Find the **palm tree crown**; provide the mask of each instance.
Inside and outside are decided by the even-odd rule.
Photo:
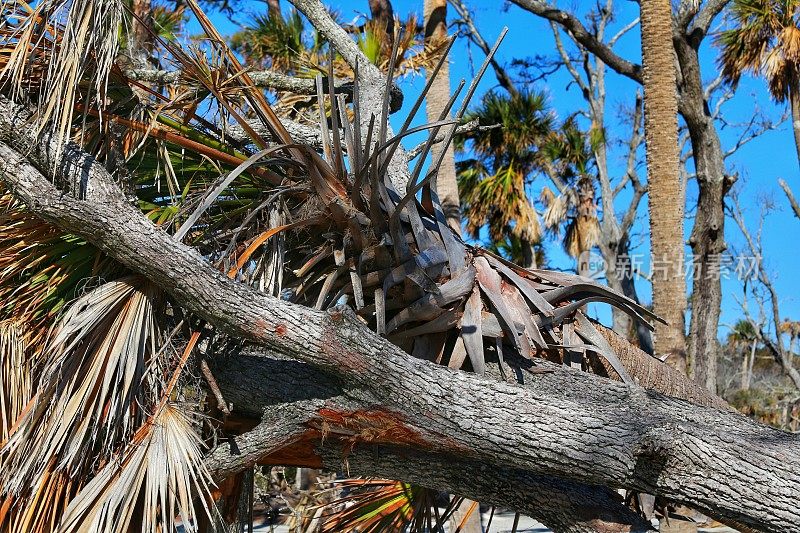
[[[789,100],[798,159],[800,163],[800,0],[734,0],[731,10],[736,27],[721,33],[717,40],[722,47],[720,62],[723,75],[728,82],[735,86],[745,72],[766,78],[771,96],[779,103]]]
[[[798,18],[798,11],[800,4],[797,0],[734,0],[731,13],[738,27],[722,32],[717,41],[722,45],[722,54],[720,60],[723,74],[729,82],[736,84],[745,72],[763,76],[767,79],[771,95],[779,102],[785,101],[789,96],[790,87],[798,83],[798,67],[800,67],[800,30]]]

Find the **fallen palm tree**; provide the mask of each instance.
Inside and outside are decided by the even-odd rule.
[[[192,0],[188,4],[208,37],[207,50],[184,50],[172,42],[158,41],[181,75],[176,86],[141,83],[117,64],[112,34],[102,31],[64,51],[64,37],[72,24],[113,25],[115,3],[74,3],[66,19],[51,14],[49,5],[6,4],[4,71],[10,96],[0,99],[0,174],[6,187],[0,245],[0,310],[19,332],[4,345],[3,362],[22,359],[29,370],[3,373],[3,395],[30,389],[30,399],[4,403],[0,523],[8,531],[170,529],[178,513],[186,527],[215,517],[209,500],[215,478],[224,516],[241,488],[234,477],[255,463],[335,466],[332,457],[357,464],[368,475],[362,454],[381,449],[375,473],[391,477],[406,456],[439,465],[459,455],[461,469],[484,463],[525,488],[560,497],[533,499],[523,493],[491,494],[443,467],[442,477],[406,479],[537,513],[558,529],[593,529],[605,522],[632,530],[648,527],[605,487],[623,487],[664,495],[722,518],[778,530],[798,520],[795,512],[740,504],[750,472],[731,477],[724,490],[707,491],[696,467],[719,473],[770,437],[769,460],[751,467],[765,479],[781,478],[789,492],[797,483],[796,454],[777,459],[794,440],[724,411],[725,403],[589,320],[581,310],[589,302],[609,303],[646,322],[658,319],[646,309],[591,280],[559,272],[522,269],[457,237],[447,226],[436,191],[437,160],[425,172],[422,162],[435,141],[450,142],[480,76],[472,83],[454,118],[411,129],[426,88],[395,135],[388,124],[396,50],[391,51],[387,74],[380,73],[316,2],[295,2],[341,57],[330,59],[326,78],[316,77],[320,150],[295,142],[263,94]],[[231,416],[213,427],[232,440],[201,456],[201,442],[214,442],[214,433],[193,413],[207,405],[211,414]],[[419,163],[410,166],[399,141],[418,130],[429,130]],[[349,99],[335,91],[333,60],[348,62],[355,74]],[[199,387],[191,376],[209,362],[212,372]],[[596,512],[575,516],[581,501],[592,501]],[[711,423],[743,435],[731,443]],[[244,341],[256,355],[237,356]],[[81,90],[71,93],[64,88],[76,79]],[[255,429],[244,420],[261,415]],[[75,76],[61,77],[65,63]],[[228,135],[233,126],[246,137]]]

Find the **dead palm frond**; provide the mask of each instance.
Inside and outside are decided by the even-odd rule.
[[[61,520],[59,531],[66,533],[90,531],[128,531],[132,522],[141,522],[141,532],[146,533],[157,533],[176,530],[176,517],[180,517],[184,532],[198,531],[199,518],[194,499],[198,494],[206,516],[210,519],[210,512],[204,500],[210,495],[211,479],[203,464],[202,443],[186,413],[171,404],[166,404],[154,418],[140,429],[120,456],[111,459],[68,505]],[[140,505],[142,510],[141,516],[134,516],[133,511]]]
[[[128,443],[150,415],[145,408],[160,400],[161,374],[168,364],[158,358],[160,333],[156,318],[161,294],[149,282],[137,277],[129,277],[104,284],[78,299],[68,310],[52,333],[43,352],[47,358],[40,372],[38,391],[34,403],[22,418],[2,451],[2,469],[0,484],[6,497],[27,498],[31,490],[43,490],[56,478],[64,477],[79,480],[91,475],[98,466],[107,463],[124,443]],[[42,506],[40,514],[55,520],[66,501],[32,500]],[[81,486],[78,480],[63,496],[68,497]]]
[[[49,96],[40,102],[38,120],[40,129],[49,123],[58,140],[66,140],[70,135],[77,104],[89,105],[93,104],[104,108],[108,78],[117,56],[123,8],[118,0],[44,0],[31,7],[22,0],[3,0],[0,8],[9,24],[3,24],[4,42],[15,44],[5,59],[0,76],[10,83],[14,94],[21,95],[27,90],[29,78],[43,79],[42,91]],[[48,53],[40,54],[42,46]],[[11,19],[6,18],[7,13],[13,14]]]
[[[462,169],[460,183],[460,192],[467,221],[467,230],[474,238],[478,238],[482,228],[488,227],[490,236],[493,241],[501,241],[508,233],[529,242],[538,242],[541,238],[541,229],[537,213],[529,200],[525,190],[525,176],[521,169],[511,162],[492,175],[475,176],[471,170]],[[473,172],[480,172],[480,166],[476,166]]]
[[[578,258],[582,253],[590,250],[600,242],[600,229],[595,202],[593,185],[590,179],[584,177],[578,181],[577,190],[571,188],[558,195],[548,188],[543,188],[540,199],[545,206],[544,219],[545,227],[554,234],[558,234],[563,226],[564,232],[562,243],[565,251],[573,258]]]
[[[253,148],[242,146],[243,154],[205,151],[203,155],[224,164],[243,163],[263,145],[263,139],[250,128],[241,107],[247,106],[251,114],[278,139],[287,141],[260,165],[253,164],[235,180],[257,179],[260,187],[280,189],[272,178],[280,179],[284,191],[296,191],[284,197],[286,227],[271,238],[284,237],[289,251],[282,262],[294,273],[283,283],[295,302],[324,309],[348,300],[376,331],[384,333],[408,350],[455,367],[463,367],[468,356],[473,370],[480,371],[485,363],[483,337],[489,337],[527,356],[562,345],[559,324],[576,311],[567,301],[591,299],[607,300],[637,315],[649,312],[598,285],[587,285],[583,279],[519,269],[478,248],[466,245],[446,227],[434,186],[436,167],[422,177],[417,166],[405,191],[397,190],[387,176],[388,160],[394,145],[407,133],[411,116],[393,141],[385,138],[385,128],[374,128],[369,139],[358,120],[352,120],[341,99],[328,97],[323,109],[330,109],[331,127],[344,132],[346,138],[366,140],[352,145],[354,153],[346,159],[338,136],[327,139],[324,158],[306,146],[295,145],[273,111],[234,56],[220,48],[222,58],[214,76],[197,79],[250,135]],[[167,142],[182,145],[184,149],[200,149],[198,139],[212,139],[217,132],[195,114],[195,106],[162,137]],[[203,215],[184,234],[225,235],[225,226],[214,225]],[[520,209],[513,230],[531,236],[538,227],[530,210]],[[216,47],[223,40],[194,1],[187,3]],[[513,171],[496,179],[521,200],[525,195]],[[239,261],[234,257],[221,257],[243,273],[260,260],[261,252],[251,254],[246,262]],[[451,354],[447,337],[462,334],[467,353]],[[214,85],[223,79],[238,90],[241,100],[231,100]],[[240,195],[215,195],[212,206],[236,204]],[[531,127],[531,134],[541,136],[549,119],[546,111]],[[541,97],[529,96],[525,105],[510,103],[510,110],[541,105]],[[175,58],[183,65],[192,66],[190,57],[168,44]],[[443,123],[430,126],[432,137],[444,126],[453,134],[454,126]],[[242,211],[232,218],[239,226],[247,218]],[[388,105],[386,101],[377,120],[386,121]],[[414,195],[421,191],[425,202],[420,204]],[[264,230],[251,233],[253,243]],[[510,301],[516,302],[514,313],[507,309]],[[170,118],[158,113],[160,124]],[[516,316],[529,317],[523,325]],[[464,105],[455,118],[463,118]],[[467,96],[475,90],[477,76]],[[389,70],[387,79],[394,77],[394,69]]]
[[[300,527],[305,531],[319,531],[323,533],[331,533],[343,531],[358,531],[366,533],[379,533],[389,531],[407,531],[411,532],[442,531],[464,498],[454,497],[439,511],[443,495],[438,491],[397,481],[368,478],[363,478],[334,480],[334,486],[331,490],[340,495],[330,502],[317,506],[311,506],[304,510],[305,519]],[[311,529],[311,525],[316,525],[319,529]]]
[[[0,325],[0,448],[7,441],[19,417],[28,405],[33,395],[33,381],[32,362],[25,344],[21,328],[15,324],[4,320]]]
[[[731,14],[736,25],[734,28],[721,32],[716,41],[723,49],[719,61],[726,80],[735,86],[743,74],[748,72],[754,75],[766,77],[771,94],[776,101],[783,102],[789,97],[791,90],[795,90],[800,77],[800,24],[797,17],[797,11],[800,6],[800,2],[793,0],[777,2],[769,0],[735,0],[732,4]]]

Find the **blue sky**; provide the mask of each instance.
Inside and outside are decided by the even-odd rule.
[[[747,223],[754,228],[761,222],[761,205],[764,199],[773,199],[779,208],[766,219],[763,234],[764,254],[781,298],[781,313],[783,317],[800,318],[800,301],[794,296],[800,289],[800,279],[795,261],[798,256],[791,236],[800,233],[800,221],[792,217],[785,199],[777,184],[777,178],[784,178],[800,195],[800,182],[790,123],[786,121],[782,125],[747,144],[728,159],[728,171],[740,175],[736,187],[745,210]],[[492,43],[505,25],[510,29],[497,55],[502,64],[509,65],[513,58],[528,58],[538,55],[555,56],[555,45],[549,24],[515,6],[504,7],[505,2],[493,0],[471,0],[466,3],[473,9],[476,24],[487,41]],[[775,119],[785,112],[785,106],[772,103],[762,80],[744,77],[734,97],[722,107],[727,123],[720,131],[724,151],[735,144],[742,130],[736,125],[748,122],[756,109]],[[616,120],[619,108],[631,106],[638,85],[610,71],[607,76],[607,112],[610,141],[624,140],[630,129]],[[551,105],[561,119],[586,106],[568,73],[563,69],[534,85],[547,94]],[[451,55],[451,86],[455,86],[460,78],[470,81],[483,59],[483,53],[460,38]],[[726,335],[725,324],[732,324],[741,314],[736,298],[741,294],[741,283],[736,280],[723,280],[724,294],[720,335]],[[323,0],[340,14],[342,20],[354,20],[368,11],[367,0]],[[633,241],[637,245],[634,252],[645,257],[650,253],[647,235],[647,199],[641,203]],[[400,123],[424,84],[422,76],[411,76],[401,82],[406,96],[404,108],[393,116],[393,122]],[[625,58],[638,62],[640,57],[639,34],[634,29],[617,43],[615,50]],[[612,34],[639,15],[634,2],[618,0],[616,10],[617,17],[608,34]],[[704,81],[712,81],[717,75],[716,60],[717,52],[708,38],[701,51]],[[573,267],[573,261],[562,252],[557,242],[549,242],[547,250],[552,266],[565,269]],[[242,2],[236,10],[235,19],[244,23],[253,15],[267,11],[263,2]],[[422,0],[393,0],[395,11],[402,17],[414,11],[421,17]],[[726,239],[732,249],[741,249],[744,242],[734,222],[728,218],[726,225]],[[498,84],[490,68],[479,86],[474,102]],[[613,148],[610,157],[610,172],[620,175],[624,169],[623,154]],[[234,32],[237,26],[220,15],[212,17],[224,34]],[[637,284],[641,299],[650,300],[650,285],[641,279]],[[692,213],[697,188],[689,183],[687,212]],[[531,194],[536,196],[544,183],[543,179],[533,184]],[[603,320],[609,314],[599,308],[593,311]],[[412,146],[419,142],[419,137],[411,137],[404,144]],[[559,2],[566,8],[574,8],[579,2]],[[692,220],[686,219],[685,236],[691,231]],[[416,123],[422,123],[425,114],[421,113]],[[645,171],[642,166],[640,172],[643,182]],[[447,16],[454,17],[451,7]]]

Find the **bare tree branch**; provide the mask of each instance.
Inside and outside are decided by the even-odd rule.
[[[785,348],[783,340],[783,334],[780,329],[781,320],[780,313],[780,303],[776,288],[765,267],[761,236],[761,230],[754,239],[744,220],[744,214],[737,196],[732,194],[730,213],[745,239],[755,266],[756,279],[767,292],[768,304],[770,308],[770,317],[773,323],[774,333],[774,339],[763,330],[763,322],[752,320],[747,308],[743,307],[746,316],[756,331],[760,341],[768,347],[785,374],[790,378],[796,387],[800,390],[800,372],[794,368],[792,361],[793,353]],[[763,208],[761,215],[761,228],[767,215],[768,208]],[[763,306],[763,301],[758,303]]]
[[[607,45],[613,48],[617,41],[633,29],[639,25],[640,21],[639,17],[638,16],[621,29],[608,41]]]
[[[357,70],[364,82],[369,81],[380,80],[383,76],[379,69],[364,55],[352,38],[341,26],[334,21],[327,9],[319,0],[289,0],[293,5],[306,17],[325,39],[329,41],[352,69]]]
[[[270,70],[255,70],[247,72],[255,85],[277,91],[284,91],[302,95],[316,95],[316,89],[315,80],[311,78],[302,78],[290,76]],[[133,81],[170,85],[185,83],[183,79],[184,73],[180,70],[132,69],[127,69],[124,74]],[[394,83],[391,88],[390,113],[396,112],[402,107],[403,93]],[[353,81],[338,81],[335,86],[335,94],[343,94],[350,100],[353,95]],[[329,81],[327,77],[323,75],[323,91],[327,92]]]
[[[688,23],[687,33],[695,43],[699,43],[706,36],[713,21],[732,0],[707,0],[702,6],[695,17],[686,17],[682,24],[685,28]],[[701,0],[690,0],[699,6],[701,5]]]
[[[474,120],[458,126],[455,132],[455,135],[470,133],[487,131],[503,127],[498,124],[480,126],[478,119]],[[427,141],[423,141],[407,151],[407,155],[410,161],[420,155],[424,150]],[[446,135],[440,134],[435,137],[433,143],[441,143],[446,139]]]
[[[490,53],[491,47],[483,38],[473,21],[469,10],[461,0],[448,0],[459,16],[461,20],[455,22],[466,26],[466,34],[469,40],[478,46],[486,56]],[[507,92],[513,96],[517,94],[518,92],[512,80],[504,68],[498,63],[496,59],[492,58],[490,64],[494,71],[499,83]]]
[[[640,83],[642,82],[641,65],[633,63],[616,54],[609,46],[601,42],[572,14],[562,10],[543,0],[510,0],[516,5],[536,15],[556,23],[565,29],[575,41],[595,55],[615,71]]]

